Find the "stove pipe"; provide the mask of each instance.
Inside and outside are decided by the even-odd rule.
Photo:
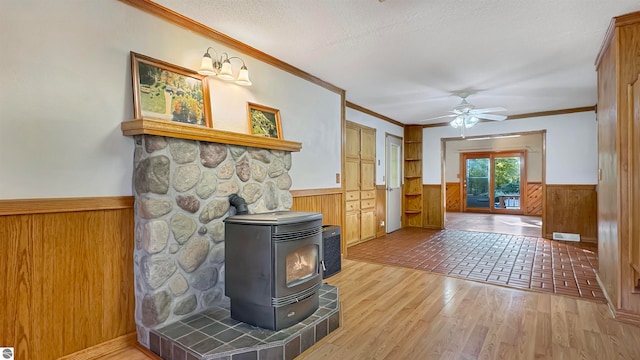
[[[236,208],[236,213],[237,215],[241,215],[248,214],[248,208],[245,199],[240,196],[236,194],[232,194],[229,196],[229,200],[230,204]]]

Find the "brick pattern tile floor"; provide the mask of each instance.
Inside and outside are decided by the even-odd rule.
[[[406,228],[380,238],[349,247],[347,257],[352,260],[358,260],[412,268],[503,286],[548,292],[598,301],[605,302],[605,297],[596,280],[597,261],[597,248],[595,244],[564,242],[529,236],[455,230],[446,229],[441,231]]]

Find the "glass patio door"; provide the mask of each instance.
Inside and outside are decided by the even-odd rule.
[[[523,213],[523,206],[521,197],[524,175],[524,152],[495,152],[493,153],[462,153],[462,164],[464,177],[462,187],[463,191],[463,211],[482,212]]]
[[[465,195],[464,206],[465,211],[469,210],[482,211],[486,211],[491,210],[490,194],[491,181],[490,176],[490,158],[480,155],[476,156],[468,155],[465,158],[465,177],[463,186],[463,190]]]
[[[521,154],[508,154],[499,156],[493,157],[493,180],[494,208],[502,210],[521,210],[521,196],[522,158]]]

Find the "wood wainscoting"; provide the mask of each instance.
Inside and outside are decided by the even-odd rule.
[[[101,197],[91,198],[0,200],[0,238],[2,242],[0,253],[0,335],[0,345],[14,347],[17,359],[54,359],[89,348],[94,348],[93,354],[99,354],[98,345],[107,344],[111,352],[115,341],[125,347],[135,340],[133,252],[134,248],[134,197]]]
[[[444,220],[445,210],[441,192],[442,186],[438,184],[423,184],[423,223],[422,227],[432,229],[444,229]]]
[[[343,204],[342,197],[342,188],[328,188],[329,189],[293,190],[290,191],[293,197],[292,211],[306,211],[323,213],[323,225],[342,225]]]
[[[525,211],[524,215],[531,216],[542,216],[543,202],[542,203],[543,195],[543,188],[542,183],[538,182],[527,182],[526,191],[526,204]]]
[[[446,211],[455,212],[461,212],[462,210],[461,190],[461,186],[459,182],[446,182]]]
[[[545,227],[545,232],[542,237],[548,238],[552,238],[553,232],[574,233],[581,234],[581,241],[592,242],[597,242],[597,200],[596,185],[588,185],[546,184],[546,211],[543,220]]]

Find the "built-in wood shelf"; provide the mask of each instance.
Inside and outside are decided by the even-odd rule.
[[[218,130],[190,124],[152,119],[136,119],[132,120],[121,122],[121,129],[124,136],[144,135],[153,135],[184,139],[253,147],[294,152],[299,152],[302,147],[301,143],[297,142],[233,132]]]
[[[421,176],[405,176],[405,179],[412,179],[421,178]]]
[[[420,214],[421,212],[421,210],[405,210],[404,213],[407,214]]]
[[[420,196],[423,194],[419,193],[405,193],[405,196]]]
[[[420,158],[405,158],[406,161],[422,161],[422,159]]]

